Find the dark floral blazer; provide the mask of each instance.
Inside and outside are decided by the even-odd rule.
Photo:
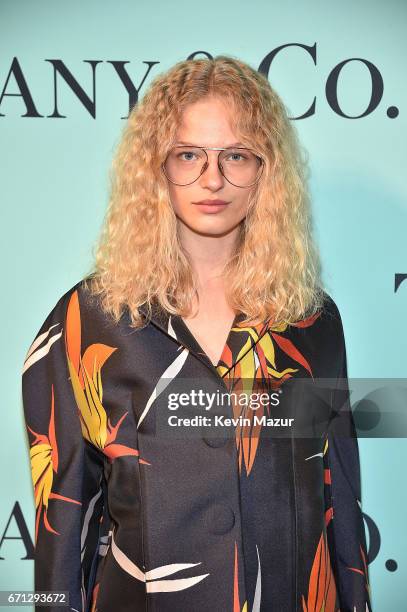
[[[326,292],[324,307],[313,316],[292,325],[241,326],[242,314],[236,316],[217,366],[213,365],[182,319],[154,305],[150,319],[146,304],[140,307],[145,316],[145,327],[134,331],[127,312],[114,325],[80,281],[61,297],[45,320],[28,350],[23,369],[22,387],[36,509],[35,532],[35,589],[69,593],[69,605],[62,609],[55,604],[47,609],[99,612],[370,612],[371,608],[366,545],[361,502],[358,446],[347,389],[346,353],[342,323],[336,304]],[[270,402],[256,405],[243,401],[261,396]],[[213,401],[230,396],[230,403]]]

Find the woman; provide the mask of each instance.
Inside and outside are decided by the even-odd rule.
[[[282,103],[263,75],[237,59],[220,55],[214,59],[184,60],[156,78],[129,117],[114,162],[111,200],[92,271],[58,300],[33,341],[24,364],[23,399],[29,438],[37,510],[35,579],[37,590],[69,591],[69,609],[82,611],[237,612],[371,611],[365,536],[361,510],[358,449],[346,386],[346,355],[341,317],[333,300],[322,288],[317,251],[313,242],[304,160]],[[240,401],[260,391],[277,401],[255,406]],[[317,401],[315,390],[320,379],[334,380],[321,401]],[[312,437],[290,427],[295,422],[314,426]],[[234,399],[228,405],[217,400],[228,395]],[[312,383],[305,392],[299,380]]]

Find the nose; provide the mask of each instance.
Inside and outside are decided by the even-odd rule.
[[[201,175],[199,180],[200,186],[204,188],[206,187],[212,190],[216,190],[223,186],[225,180],[218,166],[218,156],[219,152],[215,151],[208,151],[207,154],[208,155],[207,166],[203,173]]]

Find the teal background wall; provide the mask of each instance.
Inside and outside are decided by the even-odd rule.
[[[407,280],[395,291],[395,274],[407,274],[406,247],[407,225],[406,180],[406,85],[405,76],[407,3],[400,1],[292,1],[257,0],[249,3],[240,0],[206,1],[202,3],[154,1],[24,1],[0,0],[0,90],[3,94],[0,104],[0,156],[2,239],[1,359],[2,389],[0,464],[0,589],[32,589],[33,560],[27,560],[27,543],[34,534],[34,510],[20,392],[22,363],[29,345],[43,320],[60,296],[83,276],[92,262],[92,248],[103,219],[108,195],[108,168],[129,108],[129,97],[110,61],[128,61],[125,67],[138,89],[148,70],[148,62],[155,62],[141,87],[140,97],[153,76],[197,52],[233,54],[257,68],[271,51],[284,44],[316,45],[316,64],[303,48],[292,46],[280,52],[271,65],[268,77],[287,105],[291,117],[303,114],[316,96],[315,115],[294,122],[309,154],[315,226],[324,266],[325,284],[341,310],[346,337],[349,377],[406,378],[406,324]],[[407,556],[405,510],[407,504],[404,467],[407,459],[405,432],[394,438],[372,438],[361,429],[362,496],[367,536],[374,554],[369,567],[374,612],[404,611]],[[374,64],[383,78],[384,93],[377,107],[368,116],[352,119],[341,117],[328,104],[325,93],[327,78],[335,66],[348,58],[362,58]],[[355,61],[345,65],[338,80],[338,99],[344,114],[356,116],[366,111],[371,94],[371,79],[365,64]],[[92,117],[62,78],[58,79],[58,110],[66,118],[54,118],[54,75],[50,60],[61,59],[92,98],[92,70],[84,60],[101,60],[96,69],[96,117]],[[17,58],[40,118],[24,117],[26,106],[13,75],[5,85],[13,58]],[[394,105],[400,112],[390,119],[386,110]]]

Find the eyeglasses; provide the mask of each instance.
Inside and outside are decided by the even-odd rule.
[[[184,186],[194,183],[205,171],[209,165],[207,150],[219,151],[217,161],[220,172],[228,182],[237,187],[249,187],[257,183],[263,171],[264,163],[263,158],[256,154],[250,149],[242,147],[233,147],[225,148],[176,145],[169,152],[161,167],[168,180],[175,185]]]

